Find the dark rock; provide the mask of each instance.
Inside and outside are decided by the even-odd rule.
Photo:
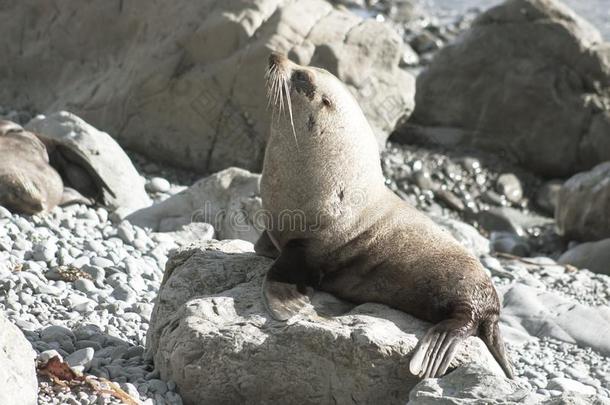
[[[417,140],[422,135],[433,142],[450,146],[466,145],[498,153],[540,174],[557,177],[566,176],[610,159],[610,45],[604,44],[597,30],[557,0],[510,0],[487,11],[476,19],[471,29],[458,40],[439,50],[429,68],[417,78],[416,108],[408,124],[423,128],[419,131],[405,129],[401,135],[404,141]]]
[[[593,241],[610,237],[610,161],[599,165],[590,171],[577,174],[565,182],[558,195],[555,217],[560,234],[572,239],[583,241]]]

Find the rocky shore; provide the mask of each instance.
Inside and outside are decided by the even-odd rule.
[[[113,201],[64,206],[31,216],[0,210],[0,363],[8,365],[0,373],[0,403],[59,404],[372,403],[403,404],[610,404],[610,166],[610,48],[594,27],[556,0],[510,0],[487,11],[474,11],[442,23],[410,1],[255,1],[248,5],[210,0],[198,6],[182,1],[162,10],[125,4],[119,11],[108,5],[81,7],[71,1],[47,16],[46,6],[30,0],[0,11],[0,31],[13,38],[19,14],[45,35],[28,34],[20,41],[23,53],[0,78],[0,117],[59,137],[81,132],[85,142],[116,138],[125,150],[101,153],[95,167],[113,184]],[[252,252],[261,229],[254,216],[261,206],[258,183],[268,115],[264,108],[260,69],[271,47],[305,63],[326,67],[347,83],[362,106],[383,148],[380,158],[388,186],[402,198],[421,209],[478,256],[494,282],[503,303],[501,326],[518,377],[506,380],[478,338],[471,338],[453,364],[455,370],[440,379],[419,380],[408,373],[408,355],[427,327],[426,323],[378,304],[351,305],[319,292],[314,304],[337,314],[326,320],[309,313],[284,325],[269,318],[260,301],[260,282],[271,261]],[[116,39],[103,46],[86,22],[114,21]],[[81,64],[51,45],[65,42],[70,53],[83,49]],[[79,18],[70,35],[45,19],[66,23]],[[37,57],[65,70],[43,71]],[[166,25],[145,34],[146,23],[159,24],[162,15]],[[223,48],[209,37],[234,38]],[[138,43],[138,56],[129,46]]]

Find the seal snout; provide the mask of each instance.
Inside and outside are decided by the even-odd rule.
[[[269,55],[268,62],[269,68],[276,67],[280,68],[286,65],[288,61],[288,58],[284,55],[278,52],[273,52]]]

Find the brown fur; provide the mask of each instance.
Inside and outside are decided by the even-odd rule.
[[[261,187],[264,208],[271,213],[266,237],[278,248],[279,257],[267,276],[264,294],[271,311],[278,308],[278,319],[283,319],[282,310],[289,314],[297,307],[282,308],[282,302],[299,302],[298,292],[278,289],[281,283],[295,284],[300,292],[308,285],[357,303],[374,302],[385,304],[436,324],[420,342],[412,359],[412,371],[427,376],[441,375],[447,369],[458,342],[473,334],[481,336],[507,374],[513,376],[497,327],[500,305],[495,289],[479,261],[449,235],[423,214],[399,198],[385,186],[375,137],[357,103],[344,85],[331,74],[320,69],[296,65],[280,55],[274,54],[270,57],[269,87],[272,103],[277,106],[277,88],[289,90],[292,117],[282,114],[274,119],[265,157]],[[279,80],[288,86],[274,84]]]
[[[42,211],[48,211],[60,203],[63,191],[63,184],[60,176],[49,164],[49,158],[44,144],[33,134],[24,130],[18,125],[9,121],[0,121],[0,205],[4,206],[13,212],[32,214]]]

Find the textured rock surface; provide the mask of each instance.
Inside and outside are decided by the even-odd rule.
[[[402,39],[386,25],[333,7],[325,0],[257,0],[253,1],[231,0],[181,1],[151,5],[148,1],[87,3],[84,7],[80,1],[70,0],[57,7],[51,3],[28,0],[6,2],[0,10],[0,34],[5,40],[2,48],[5,59],[12,63],[0,66],[0,102],[9,99],[14,106],[27,106],[42,111],[69,109],[97,127],[105,129],[125,145],[151,157],[202,172],[212,172],[234,165],[248,169],[260,169],[269,122],[263,77],[270,48],[284,52],[300,64],[311,64],[329,69],[349,85],[382,142],[399,119],[413,109],[414,78],[397,67],[402,54]]]
[[[276,322],[268,317],[260,297],[262,277],[272,260],[253,255],[251,245],[241,241],[225,241],[196,245],[180,251],[170,259],[152,317],[147,346],[163,379],[175,381],[186,404],[215,403],[241,403],[245,398],[252,403],[284,402],[288,394],[293,402],[301,404],[328,403],[367,403],[404,404],[417,379],[408,372],[409,353],[429,325],[403,313],[378,304],[366,304],[354,307],[323,293],[316,293],[312,302],[316,311],[330,313],[349,311],[337,317],[321,317],[311,311],[296,317],[287,323]],[[458,353],[455,365],[474,361],[495,373],[502,374],[479,338],[470,338]]]
[[[416,109],[410,121],[416,126],[405,130],[405,138],[424,136],[430,140],[448,145],[463,144],[504,154],[538,173],[550,176],[566,176],[610,159],[610,46],[603,43],[600,35],[592,26],[556,0],[510,0],[482,14],[461,38],[440,51],[429,68],[417,78]]]
[[[9,404],[18,403],[24,405],[35,405],[37,402],[37,394],[38,388],[34,360],[36,355],[31,346],[24,336],[22,332],[7,319],[1,311],[0,314],[0,365],[0,404]]]
[[[513,404],[533,403],[534,399],[526,386],[504,377],[491,373],[479,365],[470,363],[439,379],[425,379],[415,386],[410,393],[408,405],[466,405]]]
[[[80,152],[87,160],[93,170],[106,184],[114,195],[104,189],[103,196],[103,201],[111,210],[120,208],[125,213],[150,205],[151,201],[144,188],[144,179],[139,175],[128,156],[113,138],[106,133],[98,130],[75,115],[64,111],[60,111],[44,116],[39,116],[30,121],[26,126],[27,130],[40,133]]]
[[[555,217],[560,233],[570,238],[580,240],[597,240],[610,237],[610,161],[596,166],[592,170],[575,175],[565,182],[559,193]]]
[[[255,223],[257,214],[262,209],[259,188],[260,176],[238,168],[229,168],[196,182],[196,184],[160,203],[133,213],[128,218],[132,223],[143,227],[150,228],[154,231],[167,232],[178,231],[191,222],[203,222],[211,224],[214,228],[218,239],[239,239],[255,242],[260,234],[261,227]]]

